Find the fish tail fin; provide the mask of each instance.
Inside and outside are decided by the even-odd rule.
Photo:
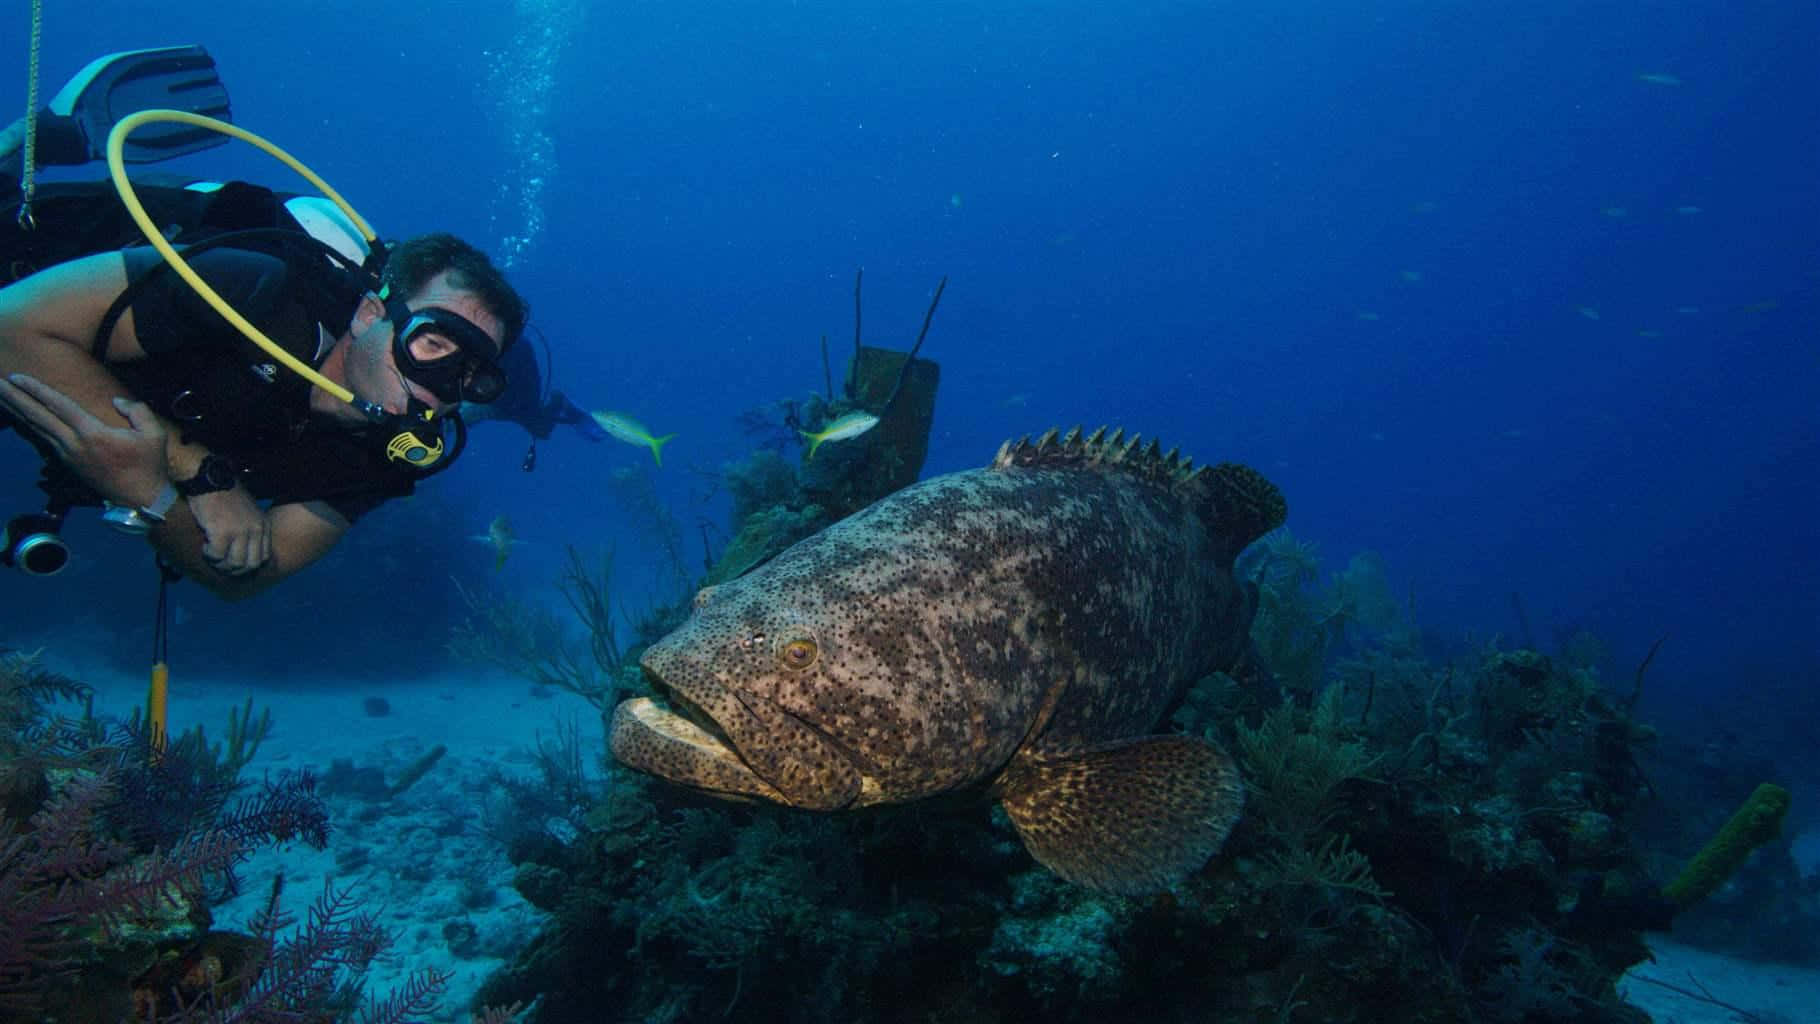
[[[661,448],[668,442],[678,435],[674,433],[656,437],[650,438],[648,443],[656,465],[661,469]]]
[[[816,450],[825,439],[825,437],[806,431],[798,431],[804,437],[810,440],[810,446],[805,459],[812,460]]]
[[[507,551],[503,549],[496,553],[495,572],[502,571],[507,559]]]
[[[1202,504],[1203,518],[1215,534],[1232,542],[1230,554],[1233,559],[1246,547],[1283,523],[1287,515],[1287,503],[1280,490],[1256,470],[1238,463],[1221,463],[1198,472],[1204,496]]]
[[[1014,827],[1034,858],[1066,879],[1094,889],[1135,895],[1157,892],[1179,882],[1217,852],[1242,811],[1244,788],[1234,761],[1213,742],[1190,735],[1142,737],[1104,745],[1077,754],[1013,765],[1000,782],[1000,797]]]

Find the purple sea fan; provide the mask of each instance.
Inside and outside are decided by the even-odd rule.
[[[315,775],[307,770],[283,773],[275,780],[265,780],[260,793],[245,798],[221,820],[217,829],[249,843],[301,841],[317,850],[327,846],[330,827],[327,810],[316,790]]]
[[[217,1024],[289,1024],[333,1006],[351,1006],[358,997],[361,978],[389,939],[372,914],[361,911],[349,888],[338,889],[328,882],[303,921],[287,939],[278,938],[294,921],[280,910],[282,875],[274,881],[267,905],[254,921],[251,929],[270,954],[250,972],[255,977],[244,996],[221,1008],[195,1019]],[[450,975],[427,968],[411,976],[402,988],[382,1000],[368,1004],[359,1019],[365,1024],[406,1024],[431,1012]]]
[[[130,847],[96,832],[101,810],[114,795],[107,776],[89,775],[74,778],[29,821],[29,831],[18,832],[7,822],[0,843],[0,1008],[34,1014],[48,986],[56,979],[85,965],[83,954],[100,936],[113,937],[129,925],[138,926],[183,915],[209,876],[226,871],[244,855],[245,843],[221,832],[190,837],[168,849],[135,858]]]
[[[78,776],[30,819],[29,828],[21,833],[14,822],[0,817],[0,1012],[25,1012],[36,1005],[36,994],[53,978],[68,971],[77,943],[66,926],[96,912],[98,895],[92,883],[111,867],[124,862],[130,853],[123,845],[94,834],[93,826],[98,810],[112,795],[106,779],[100,776]]]

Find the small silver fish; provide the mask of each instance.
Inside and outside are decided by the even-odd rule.
[[[817,449],[824,441],[842,441],[857,437],[873,429],[879,422],[879,417],[861,410],[854,410],[841,415],[818,432],[798,431],[812,442],[806,457],[812,459]]]
[[[657,466],[661,468],[661,447],[675,437],[675,433],[654,437],[640,422],[625,414],[609,411],[595,411],[590,414],[593,420],[609,435],[626,443],[649,448]]]
[[[495,571],[503,569],[511,548],[520,542],[515,539],[515,532],[506,516],[502,514],[495,517],[490,523],[486,534],[472,537],[475,541],[487,544],[493,548],[496,554]]]

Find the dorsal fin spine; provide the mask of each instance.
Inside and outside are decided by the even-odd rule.
[[[1010,467],[1083,469],[1127,474],[1152,485],[1173,490],[1191,502],[1210,531],[1228,542],[1228,558],[1283,522],[1288,508],[1279,490],[1258,472],[1235,462],[1199,467],[1173,447],[1165,453],[1158,441],[1143,442],[1139,434],[1101,427],[1084,437],[1077,426],[1061,436],[1052,428],[1034,442],[1028,437],[1001,445],[991,467],[998,470]]]

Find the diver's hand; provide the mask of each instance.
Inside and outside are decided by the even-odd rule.
[[[0,381],[0,403],[26,426],[45,439],[59,460],[101,497],[121,506],[138,507],[153,501],[169,481],[165,468],[166,429],[145,403],[115,396],[112,407],[127,421],[124,426],[108,423],[62,392],[27,374],[12,374]]]
[[[237,485],[231,489],[193,496],[187,499],[190,511],[206,538],[201,554],[215,570],[228,575],[238,575],[256,571],[272,557],[272,534],[269,516],[255,501],[243,486]]]

